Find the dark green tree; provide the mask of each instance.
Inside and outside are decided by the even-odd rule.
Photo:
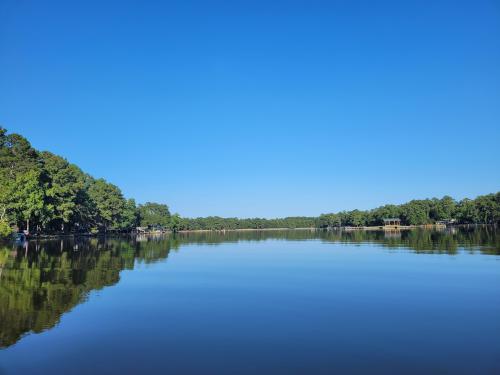
[[[44,166],[49,178],[49,186],[46,192],[47,199],[47,203],[52,209],[53,214],[51,218],[51,224],[59,227],[63,232],[67,224],[73,224],[78,207],[78,198],[84,188],[84,176],[82,171],[77,167],[69,163],[64,159],[49,152],[42,152],[41,155],[44,162]]]
[[[106,232],[110,229],[119,229],[123,216],[123,212],[126,206],[126,203],[120,189],[116,186],[107,182],[103,179],[94,180],[90,186],[88,192],[89,197],[95,206],[96,208],[96,215],[95,219],[98,227]]]
[[[149,226],[153,226],[168,227],[170,220],[170,214],[168,206],[164,204],[150,202],[138,206],[140,221],[140,226],[145,227]]]

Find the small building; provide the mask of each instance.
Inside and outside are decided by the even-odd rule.
[[[398,218],[384,218],[383,220],[385,228],[386,227],[397,227],[401,226],[401,220]]]

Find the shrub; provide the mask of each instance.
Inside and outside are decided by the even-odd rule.
[[[10,236],[12,233],[13,232],[11,227],[7,221],[5,220],[0,220],[0,237],[1,237],[5,238]]]

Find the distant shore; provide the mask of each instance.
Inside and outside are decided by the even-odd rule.
[[[195,230],[181,230],[176,233],[186,233],[207,232],[231,232],[254,231],[270,231],[293,230],[313,230],[311,231],[319,230],[323,230],[322,228],[308,227],[305,227],[301,228],[250,228],[228,229],[217,229],[211,230],[213,229]]]
[[[382,226],[338,227],[326,228],[305,227],[297,228],[251,228],[229,229],[216,229],[182,230],[175,232],[180,234],[199,233],[215,233],[238,232],[261,232],[284,231],[344,231],[348,232],[357,231],[403,231],[417,229],[444,229],[448,228],[490,226],[497,226],[493,224],[457,224],[453,225],[433,224],[420,225]],[[174,232],[169,230],[163,231],[135,232],[123,233],[118,232],[98,233],[93,233],[41,234],[28,236],[26,240],[62,239],[66,238],[87,237],[91,238],[106,237],[141,236],[157,236],[174,234]]]

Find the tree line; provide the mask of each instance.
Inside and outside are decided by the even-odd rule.
[[[150,202],[137,205],[134,199],[126,199],[119,187],[101,178],[96,179],[61,157],[46,151],[39,151],[33,148],[27,139],[18,134],[9,134],[5,128],[0,127],[0,236],[7,236],[14,230],[25,230],[31,233],[86,233],[127,232],[139,227],[174,230],[217,230],[295,228],[325,228],[329,227],[382,225],[384,218],[393,217],[401,219],[403,224],[412,225],[430,224],[440,220],[454,220],[458,223],[475,223],[496,224],[500,223],[500,192],[458,201],[448,196],[438,199],[413,200],[401,205],[387,205],[371,210],[356,210],[325,214],[315,217],[290,217],[273,219],[257,218],[224,218],[215,216],[202,218],[182,218],[177,214],[171,215],[166,204]]]
[[[248,229],[295,228],[329,228],[350,226],[354,227],[371,226],[382,226],[384,218],[400,218],[402,225],[420,225],[431,224],[441,221],[452,221],[458,224],[500,224],[500,192],[481,196],[474,199],[465,199],[457,201],[448,196],[441,198],[415,200],[399,205],[386,205],[370,210],[359,210],[343,211],[335,213],[322,214],[318,217],[291,217],[275,219],[254,218],[246,219],[214,217],[198,218],[178,218],[176,225],[177,230],[225,230]]]
[[[103,179],[96,179],[61,157],[46,151],[41,152],[34,149],[26,138],[18,134],[8,134],[5,128],[0,127],[0,235],[7,236],[15,229],[36,233],[86,232],[129,231],[140,225],[148,226],[153,224],[166,226],[170,224],[171,216],[167,205],[155,203],[148,203],[138,206],[133,199],[126,199],[119,188]]]
[[[402,225],[419,225],[432,224],[438,221],[444,221],[451,220],[459,224],[500,224],[500,192],[496,192],[498,193],[479,196],[474,199],[465,199],[458,201],[447,195],[441,199],[436,198],[430,199],[415,200],[399,205],[386,205],[370,210],[363,211],[359,210],[345,211],[334,213],[320,215],[318,223],[318,227],[356,226],[376,226],[383,225],[383,218],[400,218]]]

